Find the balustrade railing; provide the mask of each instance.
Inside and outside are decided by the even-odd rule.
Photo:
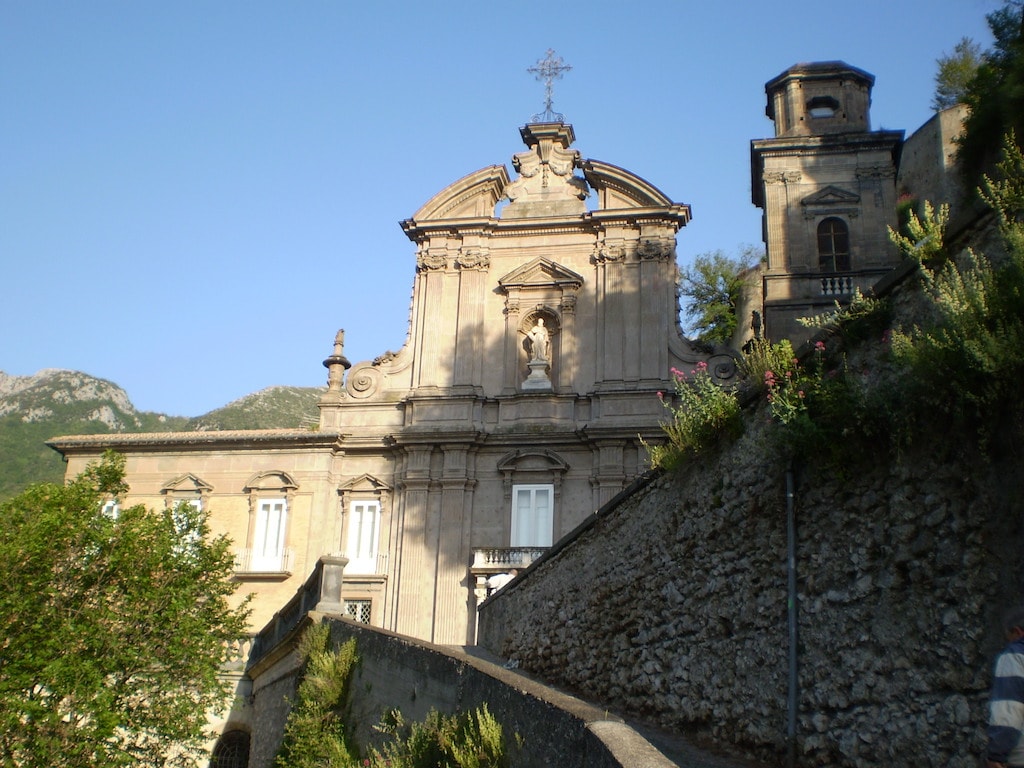
[[[351,575],[386,575],[388,572],[388,553],[384,552],[366,558],[350,557],[348,565],[346,567],[346,574]]]
[[[845,296],[852,295],[855,286],[853,276],[846,274],[829,274],[820,277],[821,289],[821,295],[828,296]]]
[[[224,671],[228,672],[244,670],[252,648],[254,636],[245,636],[226,643],[228,655],[223,667]]]
[[[509,548],[488,548],[474,549],[474,556],[472,568],[475,571],[498,571],[512,568],[519,569],[525,568],[545,553],[548,548],[540,547],[511,547]]]
[[[294,556],[293,550],[289,548],[274,556],[268,556],[251,549],[242,549],[236,550],[235,563],[235,572],[248,574],[271,573],[291,573]]]

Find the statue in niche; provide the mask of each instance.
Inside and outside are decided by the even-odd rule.
[[[530,340],[531,350],[531,359],[538,361],[547,361],[549,348],[549,334],[545,327],[543,318],[537,318],[536,323],[527,335]]]

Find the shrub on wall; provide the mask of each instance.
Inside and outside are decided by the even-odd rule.
[[[664,445],[648,446],[652,466],[669,469],[678,465],[685,457],[699,452],[725,438],[737,436],[742,430],[739,404],[734,392],[722,388],[715,383],[708,371],[706,362],[701,361],[688,377],[678,369],[672,369],[676,401],[666,400],[665,394],[659,392],[658,396],[671,415],[670,420],[662,425],[669,440]]]
[[[894,361],[909,373],[904,379],[919,413],[942,413],[959,424],[975,425],[983,446],[988,444],[1004,418],[1016,409],[1021,378],[1024,373],[1024,220],[1024,156],[1011,137],[1006,137],[998,182],[986,177],[981,196],[994,211],[1006,249],[1006,257],[995,261],[968,249],[958,260],[936,258],[949,212],[944,206],[937,211],[925,208],[926,220],[916,221],[917,231],[930,238],[916,243],[894,233],[893,239],[908,257],[919,260],[924,289],[934,309],[935,321],[893,333]]]
[[[1011,136],[1006,138],[999,180],[986,179],[981,195],[995,213],[1007,255],[996,262],[969,249],[957,260],[949,256],[945,235],[949,207],[924,204],[921,218],[910,211],[904,234],[891,230],[890,237],[906,256],[918,263],[925,303],[920,322],[909,328],[890,328],[890,308],[881,300],[856,294],[848,305],[804,321],[805,326],[818,329],[822,337],[802,359],[795,356],[789,342],[756,342],[745,353],[740,367],[745,376],[745,389],[762,395],[776,428],[771,435],[779,448],[792,456],[824,456],[837,464],[861,451],[865,443],[898,452],[940,416],[975,429],[982,447],[989,447],[1008,418],[1020,419],[1019,389],[1024,373],[1024,155]],[[717,387],[701,363],[688,377],[673,369],[676,393],[674,402],[663,401],[672,416],[663,426],[668,441],[662,446],[649,447],[652,466],[670,469],[689,456],[742,432],[737,391]],[[858,364],[851,367],[846,351],[856,349]]]
[[[330,646],[329,624],[315,624],[306,629],[297,649],[305,667],[285,725],[283,742],[274,763],[275,768],[318,768],[322,766],[390,768],[504,768],[508,765],[502,726],[484,706],[472,711],[449,716],[432,709],[423,723],[406,723],[399,710],[391,710],[376,728],[390,738],[380,750],[371,748],[365,757],[360,758],[360,749],[351,736],[352,730],[347,723],[351,676],[358,659],[354,637],[336,649]]]
[[[345,724],[345,713],[352,670],[358,659],[353,638],[336,650],[329,646],[330,633],[328,624],[314,624],[307,629],[300,640],[298,651],[305,668],[285,726],[283,742],[274,764],[276,768],[317,768],[324,765],[357,766],[358,749],[352,741]]]

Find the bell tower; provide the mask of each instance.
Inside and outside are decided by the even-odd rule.
[[[752,202],[763,210],[762,227],[768,262],[762,280],[764,334],[774,342],[785,337],[797,344],[809,335],[796,319],[828,311],[837,301],[847,303],[857,289],[864,293],[899,261],[898,250],[888,241],[888,227],[896,225],[896,176],[903,139],[903,131],[871,131],[869,110],[874,76],[839,61],[794,65],[766,83],[766,114],[774,123],[775,137],[751,142]]]

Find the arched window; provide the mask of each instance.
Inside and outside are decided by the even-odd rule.
[[[829,217],[820,222],[817,229],[818,250],[820,271],[825,272],[843,272],[851,269],[848,227],[844,221],[835,217]]]
[[[250,737],[247,732],[236,730],[232,730],[222,735],[215,746],[209,764],[209,768],[247,768],[249,763]]]

